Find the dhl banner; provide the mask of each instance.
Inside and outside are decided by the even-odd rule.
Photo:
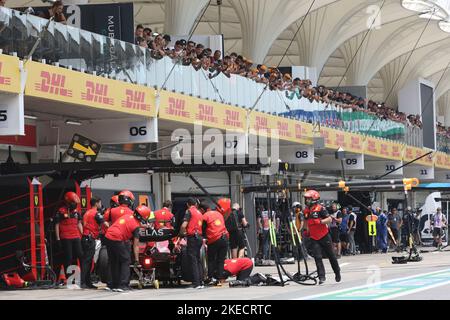
[[[403,155],[404,145],[399,143],[392,142],[376,138],[370,137],[366,137],[364,145],[364,154],[386,159],[397,160],[399,161],[403,159]]]
[[[413,160],[429,152],[425,149],[418,148],[416,147],[406,146],[405,149],[403,160],[405,163]],[[421,159],[416,161],[415,164],[417,164],[432,167],[434,163],[434,157],[432,153],[431,155],[424,157]]]
[[[165,91],[161,91],[160,97],[159,118],[169,120],[194,124],[195,123],[201,123],[205,126],[225,130],[245,132],[246,123],[246,112],[244,109],[231,106],[206,100],[175,93]]]
[[[363,137],[358,134],[352,134],[334,129],[325,127],[321,127],[320,132],[325,141],[325,147],[336,150],[342,147],[346,151],[357,153],[363,153]]]
[[[97,108],[137,115],[141,116],[152,117],[156,117],[155,96],[155,91],[153,89],[124,82],[87,74],[58,67],[52,66],[30,61],[27,65],[28,76],[25,94],[31,96]]]
[[[439,168],[446,169],[450,170],[450,156],[442,152],[436,152],[435,157],[435,167]]]
[[[15,93],[20,94],[20,82],[21,80],[19,68],[19,58],[6,55],[0,55],[0,91],[11,93]]]
[[[271,115],[264,113],[254,111],[249,114],[249,132],[265,136],[272,136],[276,131],[279,139],[303,144],[312,145],[312,126],[311,124],[276,116]]]

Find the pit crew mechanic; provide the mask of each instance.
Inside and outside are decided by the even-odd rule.
[[[335,274],[335,278],[336,282],[340,282],[341,280],[340,268],[332,247],[332,244],[328,226],[332,220],[327,211],[323,206],[319,204],[320,196],[319,192],[313,190],[309,190],[304,195],[306,207],[303,212],[307,223],[307,233],[309,234],[310,242],[318,272],[319,280],[319,284],[326,282],[325,270],[322,259],[322,249],[328,257],[333,270]]]

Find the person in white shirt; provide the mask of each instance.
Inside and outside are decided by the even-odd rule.
[[[444,214],[442,213],[441,208],[437,208],[437,209],[436,213],[432,216],[431,223],[431,224],[433,228],[433,234],[434,242],[439,250],[442,246],[442,241],[443,229],[447,227],[447,220]]]

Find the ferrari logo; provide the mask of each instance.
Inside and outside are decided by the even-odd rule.
[[[202,221],[200,219],[198,222],[199,227],[200,226],[202,225]]]
[[[285,165],[285,170],[287,171],[289,168],[289,163],[286,162]]]
[[[216,226],[220,226],[221,225],[221,221],[218,219],[217,220],[216,219],[214,223]]]
[[[120,219],[119,222],[119,224],[125,224],[125,219]]]
[[[86,205],[86,200],[83,196],[82,201],[82,207],[85,207]]]
[[[39,203],[39,199],[38,195],[35,195],[34,198],[34,202],[35,206],[38,206]]]
[[[120,213],[123,214],[124,212],[123,208],[122,210],[121,208]]]

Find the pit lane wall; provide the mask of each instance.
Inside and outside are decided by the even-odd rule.
[[[341,147],[354,154],[362,154],[382,159],[408,162],[430,150],[409,146],[402,143],[339,130],[327,127],[313,128],[312,124],[261,112],[233,106],[164,90],[158,91],[152,88],[125,82],[31,61],[21,70],[21,63],[18,58],[0,54],[0,93],[21,95],[21,81],[24,81],[24,96],[56,103],[72,110],[78,106],[86,107],[95,110],[119,112],[126,116],[138,116],[144,118],[157,118],[170,124],[163,129],[174,130],[178,123],[191,125],[200,122],[206,127],[272,137],[277,133],[280,140],[295,145],[312,145],[314,136],[322,136],[325,140],[325,148],[335,150]],[[434,152],[432,156],[427,156],[416,162],[417,165],[441,169],[450,170],[450,155],[440,152]]]

